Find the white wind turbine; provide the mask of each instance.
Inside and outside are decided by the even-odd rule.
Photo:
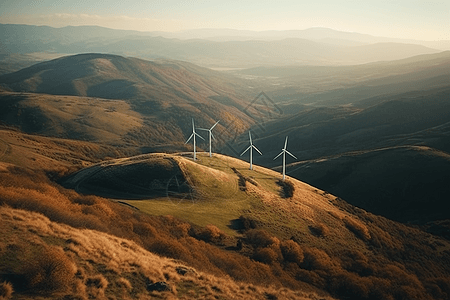
[[[274,160],[278,158],[281,155],[283,155],[283,159],[282,172],[283,176],[282,179],[284,182],[285,178],[286,160],[286,153],[293,157],[293,158],[297,159],[296,157],[287,150],[287,146],[288,136],[286,136],[284,148],[282,150],[274,159]]]
[[[249,130],[249,134],[250,146],[239,156],[241,156],[246,152],[249,150],[250,150],[250,170],[253,170],[252,161],[253,158],[252,151],[254,148],[261,156],[262,154],[257,147],[253,145],[250,131]]]
[[[194,148],[193,152],[193,156],[194,162],[196,159],[196,136],[197,136],[204,140],[204,138],[195,132],[194,120],[192,118],[192,127],[193,131],[191,135],[185,143],[186,144],[191,140],[189,139],[193,138],[193,144]]]
[[[200,130],[208,131],[209,133],[209,154],[210,158],[212,156],[211,143],[211,139],[213,138],[215,139],[214,135],[212,134],[212,130],[219,122],[218,120],[210,129],[198,128]]]

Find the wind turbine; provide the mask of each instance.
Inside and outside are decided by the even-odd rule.
[[[212,130],[219,122],[218,120],[210,129],[198,128],[200,130],[209,131],[209,154],[210,158],[212,156],[211,143],[211,138],[214,138],[215,139],[214,135],[212,134]]]
[[[185,143],[186,144],[188,143],[191,138],[193,138],[193,144],[194,148],[193,152],[193,156],[194,162],[196,159],[196,136],[197,136],[204,140],[204,138],[195,132],[194,120],[192,118],[192,127],[193,131],[191,135]]]
[[[249,132],[249,136],[250,146],[239,156],[241,156],[246,152],[249,150],[250,150],[250,170],[253,170],[252,163],[253,156],[252,154],[252,150],[255,149],[261,156],[262,154],[257,147],[253,145],[250,130]]]
[[[278,158],[281,155],[283,155],[283,163],[282,167],[283,167],[282,172],[283,176],[282,179],[283,181],[285,180],[285,176],[286,162],[285,164],[286,158],[286,153],[293,157],[293,158],[297,159],[296,157],[287,150],[287,146],[288,136],[286,136],[284,148],[282,150],[274,159],[274,160]]]

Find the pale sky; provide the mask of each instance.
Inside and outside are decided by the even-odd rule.
[[[450,0],[317,0],[311,1],[287,0],[268,1],[264,0],[203,0],[191,1],[157,0],[138,1],[112,0],[0,0],[0,23],[11,24],[47,25],[54,27],[62,27],[70,25],[96,25],[110,28],[145,31],[177,31],[201,28],[225,28],[260,31],[267,30],[299,30],[314,27],[325,27],[341,31],[365,33],[377,36],[423,40],[450,40]]]

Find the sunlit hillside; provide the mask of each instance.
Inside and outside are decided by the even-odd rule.
[[[0,97],[1,117],[7,124],[17,126],[23,131],[48,135],[95,141],[116,145],[126,144],[138,147],[144,152],[155,149],[172,150],[185,150],[183,144],[191,129],[191,120],[195,119],[199,126],[208,128],[218,120],[222,120],[215,130],[220,131],[219,142],[223,144],[234,135],[242,132],[254,123],[250,113],[255,109],[247,105],[254,95],[250,94],[247,85],[235,77],[181,61],[149,61],[106,54],[83,54],[65,57],[37,64],[14,73],[0,76],[0,84],[3,88]],[[233,133],[225,129],[233,125]]]
[[[238,293],[253,293],[249,297],[295,298],[301,296],[314,299],[330,295],[338,298],[365,299],[393,298],[398,299],[447,299],[450,242],[358,209],[323,191],[291,178],[282,184],[279,173],[257,166],[250,172],[247,162],[225,156],[200,153],[198,162],[191,161],[190,155],[151,154],[96,163],[82,158],[90,155],[88,143],[28,136],[16,131],[5,130],[3,136],[0,200],[3,205],[2,214],[9,225],[3,226],[1,275],[6,284],[5,290],[13,289],[18,297],[36,295],[54,298],[68,293],[82,297],[123,294],[133,298],[140,294],[165,298],[176,295],[190,299],[208,295],[228,295],[238,289]],[[70,170],[69,161],[56,153],[72,155],[77,166],[90,165],[62,180],[69,190],[47,179],[59,177]],[[22,262],[49,252],[58,265],[54,272],[42,273],[53,261],[39,259],[25,270]],[[49,163],[31,170],[27,166],[31,158],[48,159]],[[171,286],[167,292],[154,292],[149,285],[162,281]],[[196,270],[192,278],[177,273],[177,265]],[[26,254],[20,254],[31,238],[33,245]],[[7,228],[23,229],[27,234],[16,235]],[[177,260],[160,260],[145,251]],[[44,285],[46,278],[56,278],[54,285]],[[106,198],[89,195],[97,192]],[[88,152],[73,151],[80,147]],[[39,150],[48,145],[49,151]],[[427,256],[426,264],[419,263]],[[131,257],[140,263],[132,263]]]
[[[292,240],[302,247],[305,259],[309,257],[315,261],[299,263],[300,270],[288,269],[285,263],[280,264],[282,277],[295,273],[297,279],[326,290],[338,297],[345,295],[362,299],[384,292],[372,290],[376,281],[384,277],[387,271],[376,267],[381,263],[387,266],[401,264],[411,281],[416,275],[418,282],[424,282],[430,273],[426,269],[412,263],[428,250],[420,245],[424,242],[441,253],[434,263],[429,259],[428,264],[435,264],[437,273],[448,276],[444,266],[447,256],[448,242],[382,218],[352,207],[334,196],[291,178],[285,183],[281,183],[279,173],[256,166],[254,171],[248,170],[248,163],[220,155],[210,158],[205,154],[201,154],[198,163],[182,156],[153,154],[105,162],[80,171],[64,181],[64,185],[83,192],[109,196],[151,215],[172,215],[197,226],[212,229],[211,224],[232,239],[242,239],[238,246],[226,238],[214,237],[210,233],[199,237],[237,252],[274,267],[278,265],[281,254],[286,263],[283,245]],[[311,278],[316,270],[323,270],[322,280],[332,281],[344,278],[347,283],[353,280],[368,280],[363,287],[344,288],[336,281],[336,290],[324,283],[320,284]],[[347,259],[352,260],[358,255],[367,262],[365,271],[360,270],[353,274],[343,262]],[[428,293],[425,289],[404,294],[406,290],[393,292],[398,297],[412,296],[423,297]],[[416,250],[405,252],[410,246]],[[409,257],[402,259],[400,253]],[[367,289],[366,293],[358,289]]]
[[[292,291],[286,288],[278,289],[236,282],[228,277],[218,276],[198,271],[182,262],[162,257],[147,251],[132,241],[88,229],[78,229],[52,221],[40,214],[0,206],[2,240],[0,246],[1,276],[8,281],[1,284],[0,289],[9,291],[0,295],[4,297],[10,291],[15,299],[27,299],[38,296],[44,299],[66,297],[81,299],[93,298],[98,299],[205,299],[209,298],[234,299],[265,299],[272,297],[287,299],[329,299],[311,292]]]

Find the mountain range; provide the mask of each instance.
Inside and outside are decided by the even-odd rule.
[[[394,41],[386,39],[369,38],[365,35],[339,32],[325,29],[307,30],[303,32],[282,32],[278,34],[282,38],[274,40],[256,39],[216,41],[205,39],[188,39],[170,38],[160,33],[113,30],[105,28],[88,26],[56,28],[40,26],[0,24],[0,39],[2,43],[1,54],[22,54],[38,52],[49,52],[69,54],[94,52],[107,53],[150,59],[162,58],[188,61],[202,66],[226,68],[238,68],[265,65],[334,65],[357,64],[386,60],[392,60],[405,58],[416,55],[436,53],[441,51],[421,44],[404,41]],[[335,39],[340,40],[346,38],[360,43],[348,45],[334,44],[329,41]],[[323,42],[324,37],[328,38],[328,42]],[[317,34],[316,40],[311,38]],[[193,34],[192,36],[206,36]]]

